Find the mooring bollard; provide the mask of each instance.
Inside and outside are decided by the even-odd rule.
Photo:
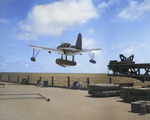
[[[89,78],[87,78],[87,85],[91,84],[90,83]]]
[[[17,81],[19,84],[19,75],[17,75]]]
[[[52,87],[53,85],[53,76],[52,78]]]
[[[112,79],[110,77],[110,83],[112,83]]]
[[[0,81],[2,81],[2,75],[0,73]]]
[[[8,75],[8,82],[10,82],[10,75]]]
[[[68,76],[68,88],[70,88],[70,76]]]
[[[29,84],[29,75],[28,77],[27,81],[28,79],[27,84]]]
[[[90,83],[89,78],[87,78],[87,89],[89,89],[89,85]]]

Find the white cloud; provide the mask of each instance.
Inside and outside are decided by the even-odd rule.
[[[98,7],[100,9],[107,8],[108,6],[109,5],[105,2],[103,2],[99,4]]]
[[[98,16],[96,9],[93,5],[92,2],[92,0],[64,0],[60,2],[55,2],[50,4],[42,5],[35,5],[32,10],[28,13],[28,16],[26,20],[19,22],[18,26],[19,27],[15,29],[16,35],[14,35],[16,39],[24,39],[26,40],[35,39],[40,35],[49,35],[56,36],[60,35],[63,31],[64,30],[66,30],[76,25],[81,25],[85,23],[90,19],[95,18],[99,17]]]
[[[119,43],[118,44],[112,45],[111,46],[112,49],[118,48],[122,48],[125,47],[125,44]]]
[[[120,2],[120,0],[110,0],[107,2],[103,2],[98,5],[98,7],[100,11],[101,12],[105,11],[105,9],[110,7],[111,6],[115,4],[119,4]]]
[[[123,54],[128,55],[134,54],[135,50],[134,48],[125,48],[122,52]]]
[[[25,67],[28,67],[29,65],[30,64],[25,64]]]
[[[116,52],[118,54],[124,54],[125,56],[129,56],[133,54],[137,55],[136,56],[144,54],[143,55],[146,53],[142,51],[144,50],[145,51],[147,51],[149,50],[149,47],[147,43],[140,42],[142,43],[136,42],[127,42],[125,43],[120,43],[112,45],[111,46],[112,50]]]
[[[28,67],[30,65],[28,63],[24,61],[22,61],[18,62],[18,65],[22,67]],[[13,62],[16,63],[17,61]]]
[[[92,48],[94,43],[93,39],[91,38],[83,38],[83,47],[86,48]]]
[[[5,24],[9,22],[9,20],[2,18],[0,19],[0,23],[1,23]]]
[[[124,8],[119,14],[118,12],[117,19],[127,20],[131,21],[138,20],[148,15],[149,13],[150,15],[150,0],[145,0],[142,2],[132,0],[128,2],[130,3],[129,4],[128,7]]]
[[[1,65],[6,66],[8,65],[4,63],[4,64]]]
[[[95,31],[96,30],[92,28],[91,27],[88,31],[89,34],[93,34]]]

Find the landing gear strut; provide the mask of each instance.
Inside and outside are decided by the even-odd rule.
[[[31,61],[35,62],[36,61],[35,57],[36,58],[40,51],[41,50],[36,50],[34,47],[33,52],[33,57],[30,58]]]
[[[72,61],[74,62],[74,54],[72,57]]]
[[[72,62],[74,62],[74,54],[72,57]],[[63,54],[61,54],[61,59],[64,60],[63,58]],[[67,54],[65,57],[66,62],[68,59],[67,58]]]
[[[89,53],[89,57],[92,58],[88,61],[94,64],[96,63],[95,59],[94,61],[95,53]]]

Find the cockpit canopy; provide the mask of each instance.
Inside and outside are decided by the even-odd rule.
[[[69,48],[71,47],[71,44],[67,43],[63,43],[58,47]]]

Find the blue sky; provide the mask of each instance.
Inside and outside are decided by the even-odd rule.
[[[150,46],[150,0],[0,0],[0,72],[36,72],[59,73],[107,73],[107,66],[110,60],[116,60],[120,61],[119,54],[123,54],[128,57],[133,54],[135,55],[134,60],[137,63],[150,63],[150,56],[149,52]],[[55,64],[55,60],[61,56],[56,53],[49,54],[47,51],[41,51],[37,57],[37,61],[35,62],[30,61],[30,57],[32,56],[32,49],[25,44],[29,44],[38,45],[42,46],[55,48],[60,45],[61,41],[70,43],[75,44],[77,37],[78,33],[82,33],[83,43],[83,48],[100,48],[103,50],[99,53],[96,53],[95,58],[98,64],[93,64],[89,63],[89,56],[87,52],[82,55],[75,55],[75,61],[77,62],[77,66],[73,67],[68,67],[64,68],[59,66],[60,65]]]

